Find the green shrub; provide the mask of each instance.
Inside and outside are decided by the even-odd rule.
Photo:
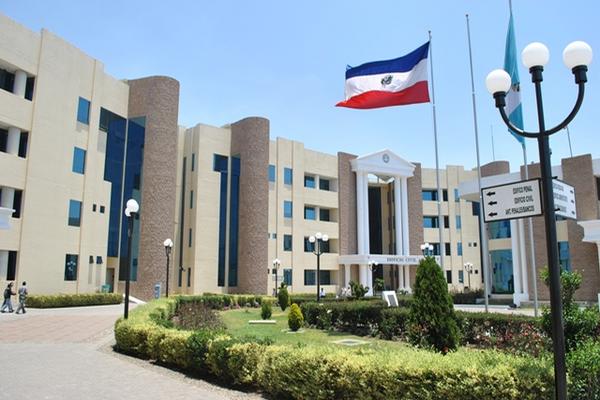
[[[373,290],[377,292],[380,292],[384,290],[385,286],[384,279],[380,278],[376,278],[374,281]]]
[[[285,311],[286,309],[290,304],[290,297],[286,286],[282,283],[280,288],[279,289],[277,297],[278,299],[278,303],[282,311]]]
[[[352,297],[356,299],[360,299],[364,298],[369,289],[369,288],[353,281],[350,281],[349,284],[351,291]]]
[[[452,300],[454,304],[477,304],[477,300],[484,297],[483,289],[477,289],[477,290],[458,292],[452,292],[450,293]]]
[[[379,333],[381,337],[388,340],[397,339],[402,339],[406,338],[406,328],[409,315],[409,310],[405,308],[389,308],[381,310],[381,321],[379,324]]]
[[[600,342],[588,340],[582,343],[574,350],[569,353],[567,358],[567,362],[569,381],[568,391],[571,399],[586,400],[600,400]]]
[[[323,303],[309,302],[303,303],[301,307],[306,323],[319,329],[336,329],[363,335],[372,333],[373,329],[377,327],[381,320],[381,313],[383,309],[387,308],[387,304],[383,300],[371,301],[362,301],[325,302]]]
[[[453,307],[452,299],[448,293],[447,283],[441,269],[433,257],[427,257],[420,262],[417,269],[413,300],[410,309],[408,332],[408,337],[411,343],[424,347],[431,347],[443,353],[456,349],[459,342],[459,334]]]
[[[267,320],[271,318],[272,312],[272,308],[271,303],[267,301],[263,301],[261,307],[261,317],[263,320]]]
[[[206,363],[206,359],[211,341],[222,333],[211,330],[201,329],[193,332],[189,337],[187,342],[187,346],[191,359],[190,366],[193,371],[197,373],[205,372]]]
[[[209,307],[208,303],[198,302],[185,302],[187,303],[182,303],[177,307],[176,314],[171,322],[171,324],[187,330],[205,329],[218,330],[223,330],[225,326],[219,314]],[[165,323],[160,324],[165,326]]]
[[[288,316],[288,324],[289,328],[293,331],[297,331],[303,326],[304,322],[304,318],[301,311],[299,306],[295,303],[291,305],[290,310]]]
[[[69,294],[47,295],[31,295],[26,298],[27,306],[33,308],[52,308],[67,307],[86,306],[99,305],[120,304],[123,299],[123,295],[116,293],[85,293],[83,294]]]

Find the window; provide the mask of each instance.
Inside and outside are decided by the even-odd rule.
[[[71,200],[70,199],[69,204],[68,225],[71,226],[79,227],[80,226],[81,218],[81,209],[82,201]]]
[[[79,97],[78,104],[77,117],[77,121],[84,124],[89,125],[89,123],[90,101],[87,100],[81,97]]]
[[[423,216],[423,224],[424,228],[438,228],[439,226],[439,220],[437,216]]]
[[[330,210],[328,209],[320,209],[319,212],[319,216],[321,221],[331,221],[330,216]]]
[[[8,262],[7,266],[6,275],[5,277],[0,276],[0,279],[6,278],[6,281],[14,281],[16,276],[16,270],[17,252],[15,251],[8,251]]]
[[[276,169],[275,165],[270,165],[269,164],[268,169],[269,182],[275,182],[276,180]]]
[[[566,241],[560,241],[562,242],[558,242],[559,264],[561,268],[567,271],[571,271],[570,251],[569,247],[569,243]]]
[[[304,285],[309,286],[316,285],[316,270],[304,270]],[[321,285],[328,285],[332,284],[331,275],[331,270],[320,270],[319,276]]]
[[[314,243],[311,243],[309,239],[309,237],[304,237],[304,252],[312,252],[314,249]]]
[[[189,228],[188,241],[188,247],[192,247],[192,228]]]
[[[457,254],[458,256],[462,256],[463,255],[463,251],[462,242],[458,242],[457,245]]]
[[[286,168],[288,167],[284,168],[284,184],[288,185],[292,185],[293,179],[293,170],[290,168]]]
[[[433,247],[433,252],[432,250],[433,255],[441,256],[440,249],[440,244],[438,243],[431,243],[431,244]]]
[[[101,205],[100,208],[100,213],[104,214],[105,212],[105,206]]]
[[[457,216],[455,217],[456,219],[456,229],[458,230],[462,228],[461,220],[461,216]]]
[[[20,218],[21,214],[22,199],[23,191],[15,188],[14,192],[13,207],[11,207],[15,210],[12,215],[12,218]]]
[[[452,271],[450,270],[446,270],[446,279],[448,284],[451,284],[452,282]]]
[[[285,200],[284,203],[284,218],[292,218],[293,213],[292,202],[293,201],[289,201]]]
[[[443,227],[445,228],[449,228],[449,216],[443,216],[444,225]]]
[[[191,171],[193,172],[195,169],[195,153],[192,153],[191,160]]]
[[[459,202],[460,200],[459,196],[459,192],[457,188],[454,188],[454,198],[455,202]]]
[[[316,177],[312,176],[305,175],[304,180],[304,186],[308,188],[315,188],[316,184],[315,183],[315,178]]]
[[[66,281],[76,281],[77,279],[78,259],[78,255],[70,254],[66,254],[65,262],[64,279]]]
[[[447,202],[448,200],[448,193],[447,189],[443,189],[442,192],[442,200]]]
[[[478,202],[473,202],[471,203],[472,207],[472,215],[475,216],[479,216],[480,212],[480,206]]]
[[[97,205],[95,204],[93,204],[92,211],[95,212],[96,212],[97,208]]]
[[[422,200],[425,201],[437,201],[438,197],[438,195],[437,190],[433,189],[425,189],[423,190],[422,191]]]
[[[194,192],[192,189],[190,192],[190,206],[189,206],[191,210],[193,208],[194,200]]]
[[[510,238],[511,236],[510,221],[506,220],[504,221],[496,221],[488,223],[489,239],[499,239]]]
[[[451,254],[451,244],[449,243],[445,243],[445,254],[446,256],[450,256]]]
[[[283,241],[283,250],[286,251],[292,251],[292,235],[284,234]]]
[[[306,206],[304,208],[304,219],[309,220],[316,220],[316,211],[314,207]]]
[[[291,286],[292,284],[292,269],[290,268],[285,268],[283,271],[283,283],[287,286]]]
[[[4,69],[0,68],[0,89],[7,90],[5,91],[11,92],[13,91],[14,85],[15,74],[8,71]]]
[[[319,181],[319,189],[321,190],[330,191],[330,180],[328,179],[320,178]]]
[[[83,174],[85,173],[85,161],[86,151],[83,149],[76,147],[74,147],[73,157],[72,172]]]
[[[462,271],[458,271],[458,279],[459,283],[464,283],[464,271],[460,270]]]

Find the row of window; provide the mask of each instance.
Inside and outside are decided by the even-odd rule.
[[[304,206],[304,220],[317,220],[317,216],[316,207],[312,206]],[[293,201],[284,200],[283,208],[284,218],[293,218]],[[331,209],[319,208],[319,220],[329,222],[331,221]]]
[[[284,185],[293,185],[293,168],[284,167]],[[304,187],[311,188],[316,188],[316,177],[311,175],[305,175],[304,180]],[[271,164],[270,164],[268,168],[268,176],[269,182],[276,182],[276,166]],[[325,178],[319,178],[319,186],[318,184],[320,190],[330,191],[330,180]]]
[[[438,189],[422,189],[422,200],[427,201],[437,201],[439,197],[438,196]],[[459,202],[460,201],[458,189],[454,187],[453,191],[454,195],[454,202]],[[448,189],[442,189],[442,201],[448,201]]]
[[[439,228],[439,216],[423,216],[423,228]],[[461,229],[462,225],[461,216],[455,216],[456,229]],[[443,216],[443,228],[449,228],[449,216]]]
[[[316,269],[311,269],[309,270],[304,270],[304,286],[312,286],[316,285]],[[332,277],[332,271],[328,270],[320,270],[319,276],[321,285],[329,285],[334,284]],[[283,268],[283,283],[288,286],[292,285],[292,268]],[[271,271],[273,275],[276,274],[276,270],[272,269]]]
[[[28,140],[29,133],[23,130],[20,135],[19,141],[19,145],[17,155],[21,158],[26,158],[27,154]],[[7,148],[8,136],[8,130],[0,128],[0,151],[5,153],[9,150]]]
[[[69,226],[80,227],[81,222],[82,202],[77,200],[73,200],[69,200],[68,223]],[[104,205],[100,205],[98,208],[98,205],[94,203],[92,206],[92,212],[96,212],[99,209],[100,214],[104,214],[106,210]]]
[[[15,74],[4,69],[0,68],[0,88],[9,92],[14,93]],[[31,101],[33,97],[33,93],[35,81],[35,77],[28,77],[26,83],[25,93],[24,98]]]
[[[283,251],[293,251],[293,241],[292,235],[284,234],[283,241]],[[315,244],[310,242],[308,237],[304,237],[304,252],[313,252]],[[330,253],[330,241],[327,242],[321,242],[321,251],[324,253]]]

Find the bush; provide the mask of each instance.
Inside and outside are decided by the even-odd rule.
[[[376,301],[353,301],[331,302],[320,303],[312,302],[302,303],[301,308],[302,312],[308,325],[313,326],[319,329],[336,329],[350,332],[358,334],[371,334],[381,321],[381,313],[383,309],[387,308],[387,304],[381,300]]]
[[[388,340],[399,339],[406,339],[406,328],[409,315],[409,310],[405,308],[388,308],[381,311],[381,320],[378,331],[379,331],[381,337]]]
[[[206,363],[206,359],[211,341],[221,333],[211,330],[201,329],[202,330],[197,330],[189,336],[187,343],[187,347],[190,353],[191,359],[191,369],[197,373],[205,372]]]
[[[477,299],[484,297],[483,289],[476,289],[478,290],[459,292],[450,292],[454,304],[477,304]]]
[[[200,302],[186,303],[182,303],[177,307],[176,314],[173,318],[173,324],[184,329],[191,330],[201,329],[222,330],[226,327],[225,326],[220,316],[205,303]],[[162,324],[158,320],[157,323]],[[166,326],[163,322],[162,326]]]
[[[69,294],[47,295],[32,295],[28,296],[26,302],[28,307],[35,308],[54,308],[65,307],[88,306],[97,305],[120,304],[123,299],[123,295],[116,293],[90,293],[86,294]]]
[[[567,361],[569,380],[569,385],[568,389],[571,399],[592,400],[600,400],[600,342],[590,340],[580,344],[577,349],[572,351],[568,354]]]
[[[364,298],[369,289],[370,288],[366,287],[359,283],[353,282],[355,281],[350,281],[349,284],[351,291],[352,297],[356,299],[360,299]]]
[[[263,301],[261,307],[261,317],[263,320],[267,320],[271,318],[272,312],[272,308],[271,303],[267,301]]]
[[[290,299],[288,291],[286,286],[282,283],[280,288],[279,289],[277,299],[278,297],[278,303],[282,311],[285,311],[287,307],[288,307],[290,303]]]
[[[408,332],[408,337],[411,343],[424,347],[431,347],[443,353],[456,349],[459,342],[459,334],[453,307],[452,299],[448,293],[447,283],[441,269],[433,257],[427,257],[420,262],[417,269],[413,300],[410,309]]]
[[[288,316],[288,324],[289,328],[293,331],[297,331],[303,326],[304,322],[304,318],[301,311],[299,306],[295,303],[291,305],[290,310]]]

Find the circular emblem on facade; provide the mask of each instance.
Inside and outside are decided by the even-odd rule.
[[[392,80],[393,80],[393,76],[392,75],[388,75],[381,79],[381,85],[384,87],[390,84],[391,84]]]
[[[384,163],[388,163],[390,159],[389,155],[386,153],[384,153],[382,157],[382,159]]]

